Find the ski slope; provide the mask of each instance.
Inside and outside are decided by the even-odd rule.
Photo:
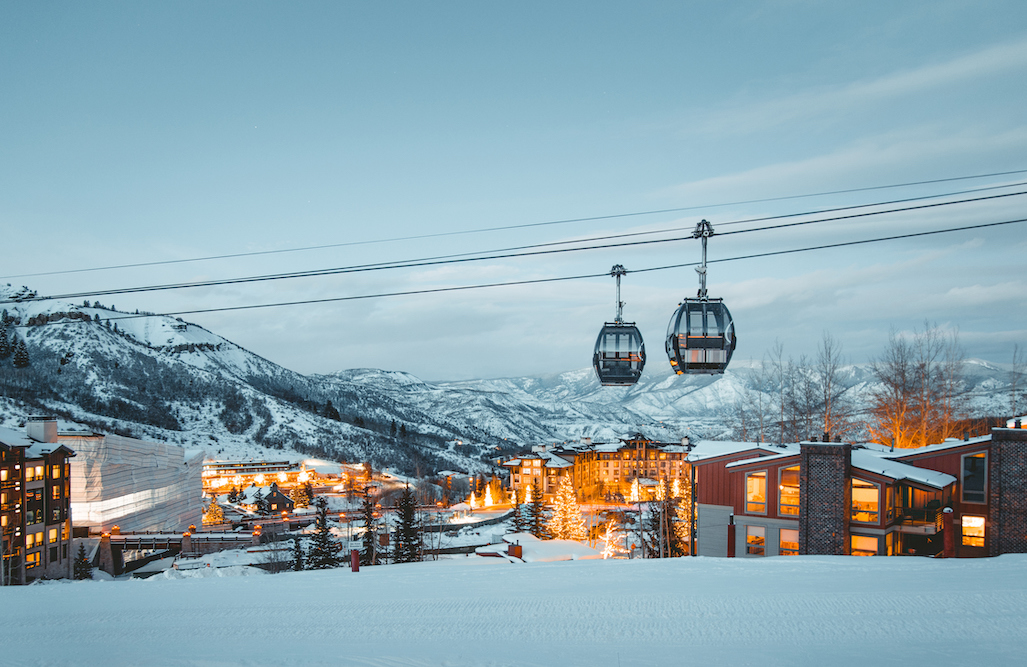
[[[1023,665],[1027,644],[1027,556],[1009,555],[993,559],[941,560],[914,558],[796,557],[753,560],[692,558],[642,561],[579,561],[513,564],[500,559],[472,557],[436,562],[363,568],[357,575],[344,569],[266,575],[252,568],[205,569],[144,581],[70,582],[0,589],[4,635],[1,662],[6,665],[356,665],[370,667],[460,666],[851,665]]]

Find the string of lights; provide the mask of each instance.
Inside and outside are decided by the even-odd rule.
[[[156,317],[167,317],[307,305],[321,304],[403,296],[409,296],[568,281],[609,277],[609,272],[599,273],[453,286],[356,295],[297,300],[268,303],[173,311],[160,313],[122,314],[103,319],[111,321]],[[752,260],[753,259],[898,240],[1026,223],[1027,217],[1010,220],[915,232],[879,237],[758,253],[710,260],[706,263],[717,263]],[[625,273],[641,273],[696,266],[699,262],[690,262],[631,270]],[[44,326],[80,324],[83,320],[62,320],[44,323]]]
[[[550,248],[551,244],[541,244],[499,250],[487,255],[476,253],[448,255],[395,262],[387,262],[234,278],[98,290],[34,297],[26,300],[36,301],[80,298],[218,286],[324,276],[403,268],[410,268],[544,255],[666,243],[693,240],[693,236],[689,234],[685,236],[602,244],[568,248]],[[856,213],[812,220],[723,232],[721,235],[767,231],[789,227],[860,218],[1004,198],[1025,195],[1027,191],[1019,191],[950,201],[915,205],[882,210]],[[583,239],[573,242],[584,243],[597,239]],[[529,248],[535,248],[526,252],[520,252]],[[9,300],[0,303],[13,303]]]
[[[302,252],[354,246],[378,244],[533,228],[585,222],[600,221],[719,208],[731,206],[776,202],[837,195],[876,191],[1024,174],[1027,169],[1014,170],[872,186],[764,198],[621,213],[472,229],[326,244],[260,251],[240,252],[167,260],[141,262],[0,276],[0,279],[9,279],[48,276],[180,264]]]

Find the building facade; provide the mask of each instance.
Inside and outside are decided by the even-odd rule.
[[[2,560],[0,564],[0,585],[23,584],[39,578],[66,578],[72,575],[70,491],[70,458],[75,455],[69,448],[57,443],[56,422],[30,419],[25,433],[0,427],[0,529],[2,533]]]
[[[807,554],[904,555],[974,557],[1027,552],[1027,429],[994,429],[990,436],[950,441],[918,449],[893,451],[877,445],[807,442],[775,452],[762,451],[738,452],[694,462],[697,469],[698,555],[752,557]]]

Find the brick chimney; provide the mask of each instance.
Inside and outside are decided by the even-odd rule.
[[[800,444],[800,503],[799,526],[799,553],[806,555],[844,555],[849,553],[848,524],[851,500],[850,476],[851,444],[810,442]]]

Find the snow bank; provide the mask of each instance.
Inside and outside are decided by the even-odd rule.
[[[402,667],[536,666],[793,665],[1022,665],[1027,644],[1027,555],[1008,555],[993,559],[945,560],[909,558],[793,557],[754,559],[587,560],[513,565],[499,558],[467,558],[401,565],[255,576],[219,576],[127,582],[76,582],[58,586],[0,588],[0,616],[5,634],[2,663],[14,665],[248,665]]]

